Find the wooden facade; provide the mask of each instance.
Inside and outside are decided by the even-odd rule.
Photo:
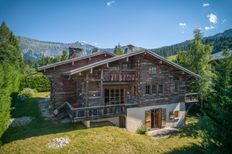
[[[191,82],[201,77],[167,60],[144,49],[143,51],[129,53],[121,56],[117,56],[104,52],[80,58],[72,59],[67,62],[56,64],[49,66],[40,67],[39,70],[47,76],[51,82],[51,100],[50,107],[54,110],[60,107],[66,102],[66,110],[71,118],[75,121],[98,119],[101,118],[115,116],[126,115],[126,108],[133,107],[146,106],[162,104],[167,104],[181,102],[197,102],[197,95],[194,93],[189,93],[188,88]],[[153,112],[156,114],[160,114],[163,112],[158,110]],[[162,121],[161,121],[155,125],[162,125]]]

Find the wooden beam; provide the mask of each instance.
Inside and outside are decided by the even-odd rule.
[[[76,62],[72,61],[72,65],[74,65],[74,63]]]
[[[90,69],[90,74],[94,73],[93,72],[93,68]]]

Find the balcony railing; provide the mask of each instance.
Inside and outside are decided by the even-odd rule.
[[[136,105],[134,104],[116,104],[112,105],[96,106],[89,107],[73,108],[67,101],[66,104],[66,111],[71,119],[74,121],[72,122],[76,122],[84,120],[92,120],[101,118],[105,118],[110,117],[124,115],[126,114],[126,108],[132,106]]]
[[[105,71],[104,74],[104,81],[111,82],[131,82],[136,81],[136,73],[133,71],[124,71],[118,72],[120,71],[115,71],[109,72],[111,71]]]
[[[185,103],[191,103],[198,102],[199,101],[198,97],[198,93],[186,93],[185,96]]]

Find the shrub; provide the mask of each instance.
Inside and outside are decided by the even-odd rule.
[[[146,134],[147,130],[148,131],[145,125],[141,124],[143,125],[139,126],[136,132],[139,134]]]
[[[33,96],[34,95],[36,91],[32,89],[28,88],[26,88],[22,90],[19,94],[19,95],[21,98],[24,97],[28,97],[28,98]]]
[[[20,90],[25,89],[23,88],[28,88],[35,89],[40,92],[50,91],[50,82],[47,78],[46,76],[45,76],[41,73],[37,73],[37,74],[29,76],[26,76],[21,79],[20,86]]]

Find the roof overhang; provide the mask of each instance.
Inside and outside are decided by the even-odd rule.
[[[55,63],[50,64],[43,66],[37,68],[37,71],[42,71],[47,69],[56,67],[62,65],[74,62],[75,61],[76,61],[88,58],[99,55],[106,54],[113,56],[111,57],[115,56],[114,54],[109,52],[103,51],[99,52],[97,52],[90,55],[79,57],[70,59]]]
[[[64,72],[63,75],[68,76],[74,75],[75,74],[80,73],[87,70],[92,69],[99,66],[107,64],[111,62],[112,62],[133,56],[138,55],[144,53],[148,54],[176,68],[190,75],[195,77],[196,79],[200,79],[201,77],[201,76],[179,65],[171,61],[170,61],[163,57],[157,54],[146,49],[142,49],[141,51],[130,53],[118,56],[117,56],[107,59],[97,62],[91,64],[78,68],[68,71]]]

